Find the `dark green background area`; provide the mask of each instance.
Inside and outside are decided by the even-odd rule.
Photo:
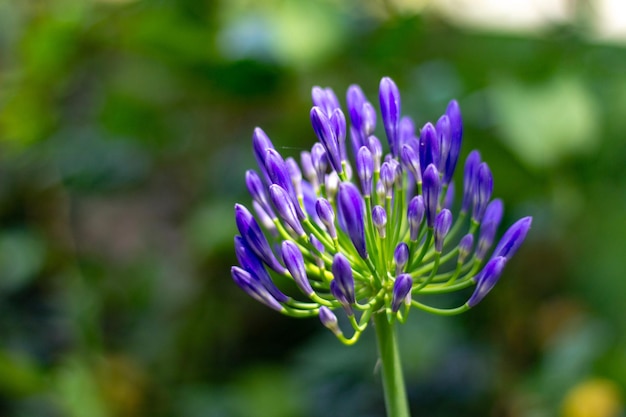
[[[357,82],[376,105],[379,78],[390,75],[402,90],[402,109],[420,125],[438,118],[452,97],[459,100],[466,124],[462,156],[478,148],[495,176],[495,195],[505,200],[505,225],[527,214],[535,218],[526,244],[509,264],[500,283],[478,307],[462,316],[439,318],[415,310],[399,330],[412,412],[417,416],[580,416],[562,408],[589,396],[610,401],[626,387],[626,256],[626,49],[592,41],[584,21],[521,35],[465,29],[434,13],[411,14],[370,1],[146,1],[53,0],[49,1],[0,1],[0,414],[4,416],[364,417],[384,415],[373,334],[368,331],[355,347],[342,346],[316,319],[300,320],[280,316],[246,296],[231,280],[234,202],[249,203],[243,173],[255,165],[251,147],[252,130],[261,125],[284,156],[297,156],[316,140],[309,122],[310,90],[313,85],[331,86],[344,104],[347,86]]]

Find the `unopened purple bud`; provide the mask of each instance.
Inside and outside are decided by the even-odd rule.
[[[241,267],[251,274],[252,277],[261,283],[276,300],[280,302],[285,302],[290,299],[278,289],[275,285],[260,259],[249,247],[241,236],[236,236],[234,239],[235,253]]]
[[[477,282],[476,287],[472,295],[466,304],[471,308],[477,305],[481,301],[482,301],[487,294],[496,284],[507,262],[507,257],[499,256],[490,260],[476,278]]]
[[[373,133],[376,127],[376,121],[377,117],[376,112],[373,106],[368,102],[364,102],[362,110],[362,123],[363,121],[362,130],[366,138]]]
[[[458,263],[463,264],[471,252],[473,248],[474,238],[473,234],[469,233],[462,237],[458,245],[458,249],[459,253],[458,258]]]
[[[383,123],[390,147],[391,153],[395,156],[398,154],[399,150],[397,142],[397,136],[401,110],[401,103],[399,90],[394,82],[388,77],[384,77],[380,83],[379,94],[380,106]]]
[[[297,215],[300,219],[304,219],[305,216],[298,203],[298,199],[294,189],[291,177],[288,170],[287,165],[280,154],[274,149],[266,149],[265,165],[272,184],[276,184],[283,188],[287,193],[293,204]]]
[[[319,309],[319,316],[321,323],[333,333],[336,337],[341,337],[343,334],[338,325],[338,321],[336,316],[329,308],[325,306],[321,306]]]
[[[454,202],[455,193],[455,189],[454,182],[450,182],[446,191],[446,193],[443,204],[443,208],[446,208],[451,209]]]
[[[336,108],[332,113],[330,117],[330,122],[338,145],[338,149],[341,161],[347,161],[347,156],[345,148],[346,134],[346,120],[344,114],[340,108]]]
[[[476,254],[477,259],[482,260],[493,243],[497,230],[503,215],[503,202],[499,199],[495,199],[490,202],[485,211],[485,213],[481,223],[477,249]]]
[[[320,224],[319,219],[317,215],[315,205],[318,197],[316,191],[310,183],[306,181],[302,181],[302,203],[304,210],[313,222]]]
[[[398,138],[398,145],[401,149],[403,145],[407,144],[409,141],[415,137],[415,125],[411,117],[407,116],[403,116],[400,121],[399,125]]]
[[[273,149],[274,147],[272,143],[269,138],[261,128],[258,127],[254,129],[252,141],[253,141],[253,149],[256,161],[263,174],[268,182],[270,182],[270,179],[267,173],[265,164],[266,152],[267,149]]]
[[[325,248],[323,243],[318,240],[312,233],[309,237],[311,244],[316,251],[320,254],[322,254],[325,252]]]
[[[532,217],[524,217],[512,225],[505,233],[494,250],[492,257],[496,257],[501,256],[510,259],[517,251],[523,242],[531,226],[532,221]]]
[[[339,143],[329,119],[323,111],[319,107],[315,106],[311,110],[310,115],[313,128],[316,134],[326,151],[329,160],[332,166],[338,173],[342,173],[341,157],[339,149]]]
[[[311,152],[311,160],[317,174],[317,180],[319,184],[324,184],[325,177],[328,166],[328,160],[326,151],[321,143],[317,142],[313,145]]]
[[[386,231],[387,217],[385,209],[381,205],[376,205],[372,210],[372,219],[373,223],[377,230],[380,237],[384,239],[386,236]]]
[[[481,222],[486,208],[492,195],[493,187],[493,178],[490,170],[487,164],[484,162],[479,165],[477,174],[474,202],[472,215],[472,219],[477,222]]]
[[[449,120],[450,128],[450,149],[445,164],[443,180],[444,183],[449,183],[451,180],[455,170],[458,160],[461,146],[463,130],[461,112],[458,103],[453,99],[448,105],[446,112]]]
[[[302,253],[294,242],[285,239],[281,246],[283,262],[293,278],[295,282],[302,292],[308,296],[315,294],[310,284],[306,273],[304,259]]]
[[[279,302],[266,290],[261,283],[253,278],[250,273],[234,265],[231,269],[231,275],[236,284],[246,292],[250,296],[265,305],[277,311],[281,312],[283,308]]]
[[[392,303],[391,308],[393,313],[397,313],[402,305],[403,303],[408,305],[411,301],[411,291],[413,283],[411,276],[408,274],[400,274],[396,279],[394,283],[392,297]]]
[[[314,166],[312,161],[311,154],[306,151],[301,151],[301,161],[302,171],[306,179],[316,188],[318,183],[317,173]]]
[[[253,201],[252,204],[255,212],[260,221],[263,228],[275,235],[276,235],[277,231],[276,227],[273,220],[277,218],[273,211],[272,211],[271,215],[267,212],[263,206],[256,201]]]
[[[407,217],[409,225],[410,236],[410,240],[414,242],[417,241],[418,237],[419,230],[424,217],[425,212],[425,208],[424,201],[422,195],[418,195],[413,197],[409,203],[407,213]]]
[[[235,221],[240,234],[250,249],[272,269],[281,274],[285,273],[286,269],[280,264],[274,255],[267,240],[253,216],[245,206],[236,203],[235,208]]]
[[[319,218],[326,228],[330,236],[334,239],[337,237],[336,230],[334,222],[335,218],[334,212],[331,205],[328,200],[323,198],[319,198],[316,203],[316,211]]]
[[[296,161],[292,157],[288,157],[285,161],[287,169],[289,173],[296,195],[299,199],[303,197],[302,190],[302,174],[300,169]]]
[[[366,146],[362,146],[359,150],[357,155],[356,162],[357,171],[361,184],[362,191],[365,196],[370,196],[372,191],[373,162],[372,155],[370,151]]]
[[[384,162],[381,167],[380,174],[380,178],[383,183],[385,187],[387,197],[391,197],[393,190],[393,186],[395,182],[395,173],[393,168],[391,164],[387,162]]]
[[[437,137],[437,133],[435,128],[429,121],[422,129],[420,133],[420,152],[419,150],[420,165],[424,170],[430,163],[437,167],[439,163],[439,157],[440,153],[439,146],[439,141]]]
[[[376,136],[372,135],[368,137],[368,146],[372,154],[373,159],[374,163],[374,172],[378,172],[380,169],[382,154],[383,150],[382,151],[382,146],[380,140]]]
[[[298,236],[304,236],[305,234],[296,212],[293,202],[286,191],[280,186],[276,184],[272,184],[269,188],[270,193],[270,197],[280,217],[295,231]]]
[[[434,223],[434,232],[435,250],[440,253],[443,249],[444,240],[448,233],[451,227],[452,223],[452,216],[451,212],[447,209],[442,209],[440,213],[437,216]]]
[[[476,186],[476,180],[478,168],[481,162],[480,153],[475,150],[470,152],[466,159],[464,170],[464,174],[463,185],[464,185],[462,206],[461,212],[467,213],[474,203],[474,189]]]
[[[338,289],[349,304],[353,304],[356,302],[355,297],[355,290],[353,274],[350,263],[344,255],[338,252],[333,258],[332,269],[332,273]]]
[[[381,202],[385,200],[386,194],[386,188],[383,183],[381,179],[379,179],[376,185],[376,194],[379,202]]]
[[[339,186],[336,203],[338,211],[339,223],[350,238],[360,256],[365,259],[368,257],[365,238],[364,222],[365,204],[363,199],[357,187],[350,183],[346,182],[342,182]]]
[[[410,145],[406,144],[401,147],[401,158],[406,168],[413,176],[417,184],[422,184],[422,176],[418,154],[415,151]]]
[[[428,227],[433,227],[435,218],[436,217],[440,191],[441,187],[439,174],[434,164],[429,164],[423,174],[423,191],[425,211],[425,215]]]
[[[312,100],[314,105],[320,107],[324,111],[326,115],[330,116],[333,110],[339,107],[339,103],[336,96],[331,88],[327,88],[323,89],[317,86],[312,88]]]
[[[404,242],[399,242],[394,251],[394,260],[396,264],[396,275],[399,275],[404,269],[409,259],[409,249],[408,245]]]
[[[361,88],[357,85],[352,85],[347,89],[346,99],[350,121],[356,132],[359,138],[359,147],[363,145],[362,140],[363,140],[362,133],[363,122],[362,117],[363,105],[367,100]]]
[[[261,206],[268,215],[274,216],[273,212],[269,203],[265,190],[265,188],[259,175],[253,170],[247,170],[245,180],[247,188],[252,197],[254,201],[261,205]]]
[[[438,119],[436,126],[436,130],[438,138],[439,146],[439,155],[440,157],[438,167],[439,171],[443,173],[445,172],[446,162],[449,156],[451,145],[451,131],[449,117],[445,114]]]

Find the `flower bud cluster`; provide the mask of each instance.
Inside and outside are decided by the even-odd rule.
[[[411,307],[443,315],[458,314],[478,304],[497,282],[507,262],[520,247],[531,225],[531,217],[522,218],[508,229],[489,256],[503,215],[503,202],[492,198],[493,180],[491,171],[477,151],[470,152],[464,164],[462,201],[457,216],[453,215],[453,177],[459,159],[463,132],[461,112],[457,102],[452,100],[436,124],[426,123],[418,132],[411,117],[402,116],[399,89],[389,77],[380,82],[379,109],[390,153],[383,154],[383,146],[376,135],[377,113],[359,86],[351,85],[346,96],[349,125],[336,96],[330,88],[313,87],[313,107],[309,115],[317,141],[309,151],[301,152],[299,165],[294,158],[284,159],[261,128],[255,128],[252,143],[259,170],[249,170],[245,177],[256,217],[242,204],[235,205],[235,219],[239,234],[235,239],[235,249],[239,264],[231,269],[233,280],[253,298],[273,309],[294,317],[318,316],[323,324],[345,343],[354,343],[367,325],[372,314],[386,312],[388,319],[404,321]],[[424,296],[460,291],[474,286],[466,304],[446,309],[430,306],[423,301]],[[274,283],[269,272],[292,279],[300,295],[286,295]],[[343,310],[353,329],[353,336],[345,337],[338,323],[334,310]]]

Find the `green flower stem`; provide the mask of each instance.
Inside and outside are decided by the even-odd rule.
[[[409,410],[397,341],[394,324],[389,323],[385,314],[383,312],[374,314],[373,318],[376,331],[382,373],[383,387],[387,413],[387,417],[410,417]]]

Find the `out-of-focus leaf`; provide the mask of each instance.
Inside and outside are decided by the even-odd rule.
[[[14,230],[0,233],[0,293],[4,291],[15,291],[27,285],[31,280],[35,278],[43,264],[46,250],[44,244],[39,237],[32,233],[25,230]]]
[[[599,124],[597,107],[593,98],[581,79],[571,74],[561,74],[541,84],[527,85],[511,79],[503,78],[497,80],[491,90],[492,108],[502,133],[500,139],[526,163],[534,167],[547,168],[556,164],[565,157],[579,155],[590,152],[597,148],[602,138],[598,134]]]

